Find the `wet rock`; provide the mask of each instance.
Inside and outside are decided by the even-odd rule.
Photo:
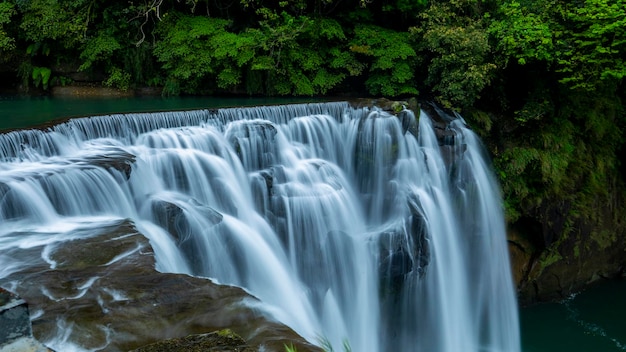
[[[18,338],[31,336],[32,332],[31,327],[28,307],[25,301],[9,291],[0,288],[0,346]]]
[[[381,282],[385,289],[392,293],[397,292],[404,284],[409,277],[422,278],[425,274],[431,259],[430,246],[426,222],[419,209],[419,199],[414,195],[408,199],[409,216],[405,220],[405,226],[380,234],[379,239],[380,258],[379,271]]]
[[[35,337],[54,348],[70,342],[85,349],[116,351],[127,351],[165,339],[181,337],[229,328],[247,340],[251,347],[264,345],[269,350],[282,350],[284,345],[293,341],[300,346],[299,351],[321,351],[309,345],[290,329],[265,317],[258,311],[247,306],[245,302],[257,300],[238,288],[214,284],[211,280],[179,274],[163,273],[156,271],[154,253],[147,239],[136,230],[132,223],[125,221],[105,226],[99,225],[83,231],[85,235],[70,241],[26,248],[15,247],[3,254],[13,258],[26,258],[23,265],[0,281],[0,286],[10,286],[29,303],[31,309],[37,312],[32,326]]]
[[[189,219],[190,214],[179,205],[175,203],[164,200],[154,199],[151,205],[154,222],[165,229],[174,239],[177,245],[183,252],[186,260],[194,275],[204,275],[205,264],[203,259],[204,255],[203,236],[209,233],[207,230],[212,228],[222,222],[224,216],[212,208],[204,205],[193,199],[188,200],[185,205],[190,210],[197,215],[202,217],[202,223],[193,222],[193,218]]]
[[[27,303],[21,298],[9,291],[0,288],[0,352],[53,352],[33,338],[29,310]]]
[[[363,107],[371,108],[375,107],[381,109],[390,113],[397,113],[403,110],[403,108],[409,106],[409,102],[405,101],[398,101],[392,100],[385,98],[378,98],[374,99],[368,98],[358,98],[350,100],[348,103],[353,107],[356,108],[365,108]]]
[[[411,272],[413,268],[413,260],[405,248],[401,247],[397,247],[388,253],[382,261],[380,265],[381,270],[380,274],[383,282],[384,282],[395,291],[403,284],[405,276]]]
[[[417,119],[420,115],[420,106],[416,98],[411,98],[407,101],[397,101],[384,98],[376,99],[361,98],[349,101],[352,107],[357,108],[362,108],[366,107],[372,109],[379,109],[397,117],[401,122],[404,134],[408,132],[412,134],[417,138],[418,136],[418,130]]]
[[[204,351],[227,352],[254,352],[259,350],[249,346],[242,338],[229,329],[204,334],[190,335],[185,337],[177,338],[161,341],[136,349],[130,352],[199,352]]]
[[[274,174],[273,169],[268,169],[270,170],[264,170],[260,172],[260,175],[265,181],[267,192],[270,196],[271,195],[273,194]]]
[[[10,192],[11,190],[9,186],[5,184],[0,182],[0,219],[7,219],[15,217],[15,209],[9,207],[5,205],[11,203],[10,196]]]
[[[179,245],[188,240],[191,236],[191,226],[183,208],[176,204],[168,201],[158,199],[154,199],[151,206],[155,223],[162,227],[171,234]],[[204,215],[209,222],[213,225],[220,224],[224,216],[212,208],[201,204],[198,201],[191,199],[188,204]]]
[[[275,126],[269,121],[242,121],[232,126],[226,131],[225,136],[248,171],[265,169],[270,167],[276,163],[275,160],[278,154],[276,138],[278,132]]]
[[[456,133],[452,130],[448,128],[444,128],[434,127],[434,129],[435,135],[438,141],[439,146],[454,146],[455,144],[456,137]]]
[[[508,233],[509,244],[514,243],[514,247],[509,245],[513,272],[518,291],[518,299],[521,305],[529,305],[537,302],[559,300],[563,299],[596,281],[621,277],[626,267],[626,238],[623,234],[623,230],[609,223],[584,223],[579,220],[569,231],[562,234],[552,242],[545,240],[553,234],[546,234],[547,231],[555,231],[539,223],[519,222],[510,227]],[[561,221],[554,221],[550,225],[559,225]]]
[[[408,110],[403,110],[397,115],[401,122],[401,123],[403,130],[403,134],[405,134],[410,129],[412,125],[416,127],[416,124],[414,114],[411,113],[410,114]]]
[[[9,186],[5,184],[0,182],[0,200],[2,200],[5,195],[5,194],[9,192],[10,188]]]
[[[0,352],[54,352],[54,351],[46,347],[34,338],[30,337],[22,337],[4,345],[0,345]]]
[[[79,164],[88,164],[107,169],[113,169],[118,171],[124,175],[126,179],[129,179],[132,171],[132,168],[136,160],[135,156],[122,150],[118,150],[105,154],[107,155],[98,155],[90,156],[80,161],[73,161]]]
[[[407,220],[407,226],[410,230],[410,239],[412,244],[413,254],[415,258],[417,258],[415,271],[416,270],[420,277],[424,275],[426,269],[430,262],[431,256],[430,244],[427,225],[421,210],[420,209],[421,207],[419,199],[415,194],[412,194],[407,201],[410,216]]]

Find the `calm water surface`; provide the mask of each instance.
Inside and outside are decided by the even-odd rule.
[[[555,352],[559,351],[576,352],[596,351],[601,352],[613,352],[626,351],[626,280],[621,280],[600,283],[561,302],[557,303],[542,304],[522,309],[520,313],[523,345],[523,352]]]
[[[537,305],[522,309],[520,312],[523,352],[554,352],[558,351],[577,352],[597,351],[606,352],[626,351],[626,279],[598,284],[562,302]],[[0,96],[0,131],[39,125],[58,119],[74,117],[131,112],[204,109],[211,108],[308,102],[302,99],[272,99],[258,98],[226,99],[201,97],[169,98],[152,97],[136,98],[57,98],[43,97],[31,98],[8,96]]]
[[[224,107],[253,106],[273,104],[299,103],[306,102],[320,102],[320,99],[292,98],[224,98],[202,97],[180,97],[172,98],[150,97],[114,97],[92,98],[78,98],[66,97],[62,98],[42,97],[27,97],[5,96],[0,95],[0,132],[4,130],[22,128],[39,125],[58,119],[96,115],[105,115],[119,113],[203,109]]]

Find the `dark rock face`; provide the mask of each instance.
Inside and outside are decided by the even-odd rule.
[[[0,289],[0,346],[18,338],[31,336],[32,332],[28,307],[25,301],[14,294],[1,288]]]
[[[538,302],[563,299],[582,289],[587,285],[598,280],[618,278],[623,276],[626,269],[626,241],[623,230],[613,225],[593,224],[579,222],[568,231],[543,226],[537,222],[530,223],[526,221],[510,227],[508,232],[510,253],[514,278],[517,287],[520,304],[526,305]],[[553,233],[544,236],[545,231]],[[551,224],[560,224],[558,220]]]
[[[381,260],[379,266],[379,273],[381,280],[381,284],[385,293],[394,293],[400,290],[409,276],[413,276],[417,278],[423,277],[430,262],[430,244],[424,218],[420,213],[419,208],[418,201],[415,196],[408,203],[410,211],[410,215],[406,220],[406,228],[411,230],[405,234],[402,230],[387,232],[380,235],[379,240],[380,254]]]
[[[205,267],[204,260],[203,246],[198,242],[202,240],[194,235],[194,231],[193,226],[185,210],[178,205],[164,200],[154,199],[151,205],[154,222],[165,229],[174,239],[178,247],[185,253],[185,257],[190,267],[195,275],[201,275]],[[221,223],[223,219],[223,215],[212,208],[201,204],[197,201],[193,199],[185,203],[195,211],[203,215],[203,218],[209,222],[209,226],[213,227]]]
[[[397,247],[388,252],[380,264],[380,272],[381,280],[385,286],[389,288],[393,291],[398,291],[404,282],[405,276],[409,274],[413,269],[413,259],[404,247]]]
[[[82,161],[78,160],[74,162],[80,165],[85,163],[94,166],[103,168],[116,170],[123,174],[129,180],[132,171],[132,167],[136,160],[135,156],[122,150],[115,150],[117,151],[110,152],[105,155],[97,155],[91,156]]]
[[[169,232],[174,238],[179,246],[180,245],[189,239],[190,227],[189,221],[186,217],[184,210],[176,204],[167,201],[155,199],[152,204],[152,210],[155,222]],[[221,223],[223,219],[223,215],[210,207],[202,205],[196,201],[188,202],[197,210],[204,214],[206,219],[214,225]]]
[[[164,339],[175,338],[229,328],[247,339],[250,346],[264,346],[270,350],[284,350],[283,344],[295,343],[300,351],[320,351],[316,347],[309,345],[289,328],[269,320],[244,304],[243,300],[255,300],[239,288],[213,284],[210,280],[179,274],[161,273],[155,270],[154,253],[147,239],[127,221],[87,231],[88,236],[70,241],[25,249],[17,248],[3,254],[16,258],[27,258],[32,265],[22,267],[0,281],[0,286],[11,287],[28,302],[36,317],[33,322],[33,333],[36,338],[52,347],[69,342],[87,349],[103,349],[109,351],[126,351]],[[67,341],[59,341],[59,336],[67,336]]]
[[[24,300],[13,293],[0,288],[0,352],[54,352],[43,345],[38,341],[33,338],[29,310],[27,303]]]
[[[234,126],[226,132],[225,136],[234,149],[244,166],[248,170],[260,170],[270,167],[275,164],[275,159],[278,154],[277,145],[275,141],[278,132],[275,126],[269,122],[261,121],[245,121],[240,124]]]

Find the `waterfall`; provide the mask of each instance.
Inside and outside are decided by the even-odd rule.
[[[129,218],[154,247],[158,271],[189,274],[241,287],[260,299],[264,311],[315,344],[323,340],[339,352],[348,344],[353,351],[503,351],[520,351],[517,310],[508,259],[501,196],[478,139],[458,116],[443,127],[437,126],[424,110],[417,119],[409,109],[402,112],[404,120],[376,108],[354,108],[344,102],[263,107],[101,116],[71,120],[44,130],[16,131],[0,135],[0,283],[16,268],[15,258],[1,255],[5,249],[36,243],[62,243],[85,233],[85,224],[99,224]],[[436,128],[445,131],[445,138],[435,135]]]

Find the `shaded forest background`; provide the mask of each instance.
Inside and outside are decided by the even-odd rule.
[[[622,275],[626,264],[624,245],[624,136],[626,85],[626,0],[521,0],[517,1],[443,0],[286,0],[280,1],[246,0],[4,0],[0,5],[0,74],[5,86],[44,91],[52,86],[90,82],[125,90],[137,87],[159,87],[164,95],[217,94],[313,96],[332,95],[403,97],[416,96],[459,111],[485,141],[503,188],[511,244],[517,251],[519,290],[538,299],[564,294],[599,275]],[[559,277],[557,284],[541,281],[549,274]]]

